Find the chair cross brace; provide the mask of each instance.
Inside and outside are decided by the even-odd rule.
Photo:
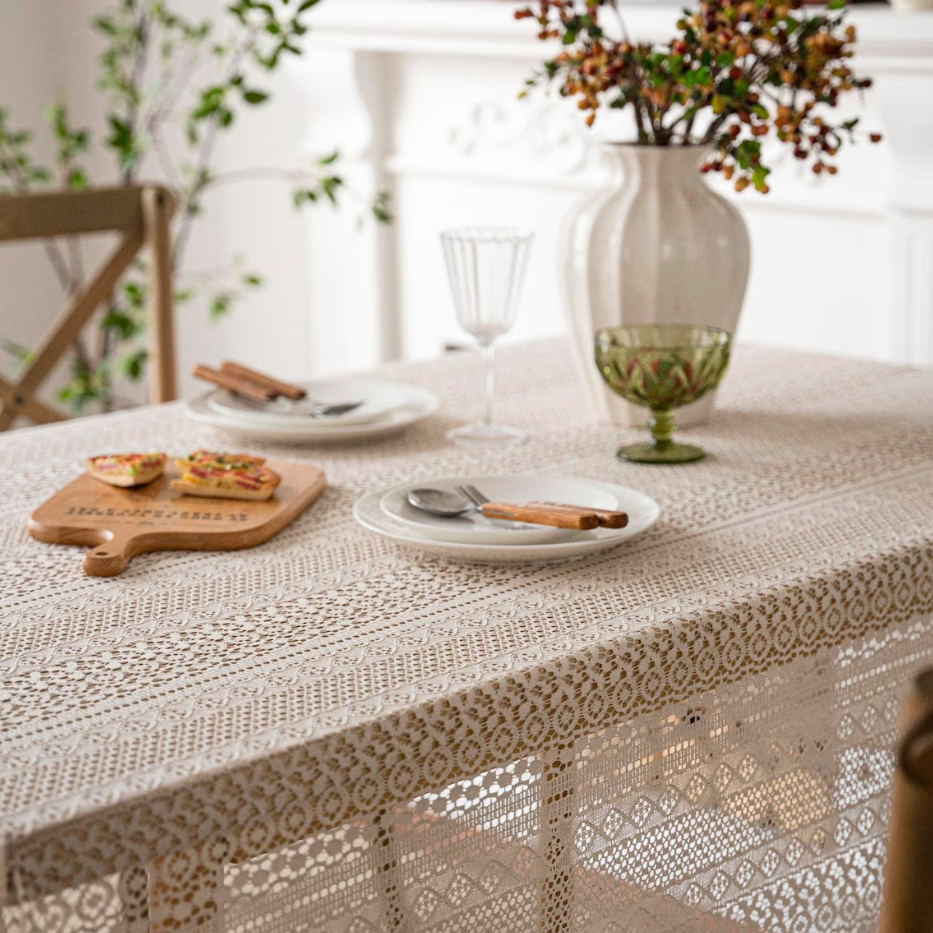
[[[66,419],[67,415],[34,396],[57,363],[62,359],[101,304],[107,299],[139,251],[146,245],[151,251],[150,272],[151,311],[149,324],[152,401],[168,401],[175,397],[174,349],[170,225],[175,203],[169,190],[155,185],[118,187],[76,192],[33,193],[0,197],[0,241],[46,238],[109,231],[121,233],[122,239],[95,276],[72,296],[15,381],[0,378],[0,432],[9,428],[17,416],[23,415],[38,423],[49,423]]]

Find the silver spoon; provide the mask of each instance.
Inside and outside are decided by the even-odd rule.
[[[477,506],[472,501],[453,492],[425,487],[410,489],[407,494],[407,501],[414,507],[427,513],[446,518],[455,518],[477,510]]]
[[[408,490],[407,500],[413,507],[441,518],[457,518],[472,512],[477,512],[482,516],[482,509],[469,499],[454,492],[425,487]],[[483,520],[494,527],[516,530],[522,530],[536,527],[520,522],[512,522],[484,517]]]

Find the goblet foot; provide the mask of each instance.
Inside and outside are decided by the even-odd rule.
[[[697,446],[672,442],[665,445],[661,445],[649,442],[620,447],[616,455],[618,459],[632,462],[662,464],[674,464],[698,461],[706,457],[706,452],[701,448]]]
[[[479,422],[447,431],[446,436],[448,441],[463,446],[481,447],[486,446],[511,446],[522,442],[526,436],[524,432],[518,429],[492,423]]]

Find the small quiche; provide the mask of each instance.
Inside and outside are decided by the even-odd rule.
[[[241,454],[219,453],[199,450],[189,456],[175,461],[184,471],[181,478],[172,481],[171,485],[174,490],[192,496],[248,500],[266,500],[272,496],[281,479],[279,475],[264,465],[264,458]]]
[[[122,487],[133,487],[147,484],[158,478],[162,474],[166,460],[166,453],[130,453],[126,454],[111,454],[88,458],[86,462],[89,474],[94,478],[110,485]]]

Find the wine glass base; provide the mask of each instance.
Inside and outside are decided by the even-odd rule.
[[[616,455],[618,459],[631,462],[662,464],[674,464],[698,461],[706,457],[706,453],[701,447],[673,442],[663,448],[649,442],[631,445],[619,448]]]
[[[448,441],[463,446],[480,447],[511,446],[521,443],[526,437],[524,432],[514,428],[493,424],[479,422],[448,431],[445,435]]]

